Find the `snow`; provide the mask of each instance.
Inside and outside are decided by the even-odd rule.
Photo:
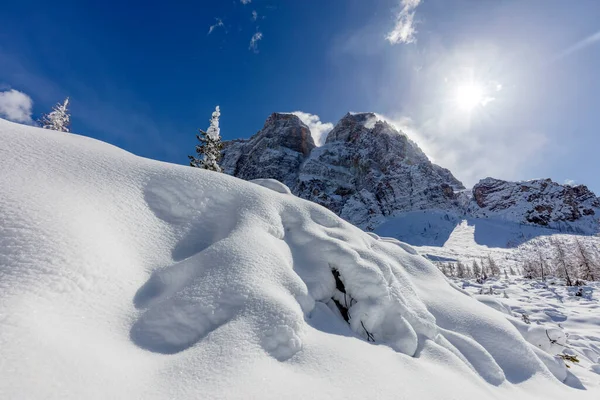
[[[278,193],[285,194],[291,194],[290,189],[284,184],[274,179],[256,179],[249,181],[251,182],[264,187],[272,190]]]
[[[565,286],[562,282],[552,279],[546,282],[509,276],[508,278],[489,279],[483,285],[471,280],[462,280],[454,279],[455,283],[487,305],[507,315],[509,320],[535,349],[538,355],[557,378],[575,387],[584,387],[591,392],[599,393],[600,389],[600,302],[600,284],[595,282],[583,287],[583,296],[576,296],[578,288]],[[559,354],[575,355],[580,362],[566,362],[555,356]]]
[[[216,106],[215,110],[212,114],[211,116],[210,125],[206,132],[206,136],[211,139],[211,140],[216,141],[220,140],[220,130],[219,125],[220,111],[220,107]]]
[[[556,238],[573,247],[575,235],[562,233],[556,230],[543,227],[516,223],[508,220],[466,217],[451,211],[425,210],[402,213],[379,226],[375,231],[378,236],[390,237],[406,242],[416,247],[418,252],[430,260],[438,262],[454,262],[458,260],[470,264],[474,260],[478,261],[489,256],[497,260],[501,260],[503,268],[515,267],[520,268],[525,257],[531,254],[530,248],[534,240],[550,253],[549,238]],[[600,248],[600,236],[578,236],[586,247]]]
[[[0,398],[48,399],[165,398],[448,398],[562,398],[572,395],[597,399],[598,391],[576,390],[570,375],[561,383],[560,363],[553,364],[527,341],[537,336],[450,282],[412,247],[398,241],[364,233],[326,209],[288,194],[284,187],[268,181],[250,183],[219,173],[144,159],[98,141],[81,136],[24,126],[0,120],[0,358]],[[346,323],[336,301],[346,307],[350,323]]]

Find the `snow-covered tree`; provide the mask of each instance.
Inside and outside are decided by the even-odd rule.
[[[577,273],[578,277],[582,279],[592,281],[600,279],[600,267],[594,257],[590,250],[584,245],[583,241],[576,237],[575,240],[575,244],[574,248],[575,252],[575,259],[578,266]]]
[[[479,278],[482,272],[480,267],[476,260],[474,260],[472,264],[472,271],[475,278]]]
[[[492,258],[490,254],[488,254],[487,263],[488,268],[490,275],[496,277],[500,275],[500,268],[497,264],[495,260]]]
[[[212,114],[209,127],[207,131],[199,130],[200,133],[196,136],[200,143],[196,147],[197,156],[187,156],[190,160],[190,166],[200,168],[206,169],[218,172],[222,172],[219,163],[221,156],[222,145],[219,125],[220,109],[217,105],[215,110]]]
[[[70,124],[70,115],[68,111],[69,98],[67,97],[63,103],[57,103],[53,108],[51,112],[42,116],[40,122],[41,126],[45,129],[49,129],[57,131],[65,132],[69,132]]]
[[[456,277],[459,278],[466,278],[467,276],[465,265],[460,261],[457,261],[456,266]]]
[[[573,281],[570,272],[572,268],[571,261],[568,256],[566,248],[564,244],[561,240],[551,239],[550,243],[553,248],[556,274],[560,277],[565,279],[566,286],[573,286]]]

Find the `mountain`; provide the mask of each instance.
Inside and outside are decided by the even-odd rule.
[[[537,225],[569,232],[591,234],[600,232],[599,226],[600,214],[600,199],[584,185],[572,186],[559,184],[549,179],[545,179],[517,182],[510,182],[487,177],[474,186],[466,214],[476,217],[483,217]]]
[[[434,208],[453,208],[458,206],[455,190],[464,189],[463,185],[447,170],[432,163],[414,142],[386,122],[378,120],[374,113],[346,114],[329,134],[323,146],[316,147],[311,137],[309,128],[295,115],[275,113],[268,118],[262,130],[250,138],[226,143],[222,163],[225,172],[243,179],[272,178],[284,183],[299,197],[321,204],[355,225],[371,230],[392,216],[403,211]]]
[[[472,190],[466,190],[450,171],[432,163],[420,148],[403,133],[371,113],[346,114],[327,136],[324,146],[316,147],[309,129],[297,116],[291,114],[274,113],[267,120],[263,128],[249,139],[225,142],[222,165],[226,173],[247,180],[262,178],[276,179],[286,184],[295,195],[322,205],[348,221],[366,230],[373,230],[385,222],[409,212],[421,210],[440,210],[470,218],[489,218],[577,233],[591,234],[600,232],[600,199],[586,187],[561,185],[548,179],[522,182],[509,182],[491,178],[482,179]]]
[[[527,325],[519,316],[498,312],[451,283],[411,246],[360,230],[319,205],[288,194],[281,182],[263,180],[252,183],[219,173],[145,159],[91,138],[0,121],[0,346],[0,399],[252,399],[311,398],[322,399],[415,398],[426,400],[454,397],[468,400],[494,398],[543,399],[598,398],[573,388],[581,383],[549,345],[543,325]],[[589,302],[580,309],[591,316]],[[304,132],[294,130],[302,140]]]

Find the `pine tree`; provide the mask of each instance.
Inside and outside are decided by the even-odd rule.
[[[52,111],[50,113],[43,115],[40,121],[41,126],[45,129],[49,129],[62,132],[69,132],[70,122],[70,115],[68,111],[69,98],[67,97],[62,104],[58,103],[54,106]]]
[[[217,105],[216,108],[212,115],[209,128],[205,131],[199,129],[200,134],[196,135],[197,138],[200,144],[196,146],[197,157],[193,156],[187,156],[190,160],[190,166],[214,171],[218,172],[222,172],[219,163],[221,156],[222,145],[219,126],[220,109]]]

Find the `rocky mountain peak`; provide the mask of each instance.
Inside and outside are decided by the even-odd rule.
[[[266,138],[276,140],[277,144],[285,148],[301,153],[306,157],[314,147],[316,147],[309,128],[294,114],[280,113],[273,113],[267,119],[262,129],[256,134]]]
[[[314,141],[309,128],[294,114],[274,113],[269,116],[261,130],[247,140],[236,140],[224,143],[223,156],[221,163],[224,172],[248,180],[263,178],[269,178],[276,179],[290,187],[294,186],[297,179],[300,166],[315,147]]]
[[[542,179],[518,182],[512,182],[491,178],[485,178],[474,186],[472,200],[468,211],[478,217],[506,219],[522,223],[529,223],[577,233],[597,233],[599,229],[600,199],[584,185],[572,186],[560,184],[549,179]]]
[[[376,125],[380,126],[385,123],[377,118],[376,114],[372,113],[347,113],[336,125],[332,131],[327,135],[326,143],[329,143],[339,141],[348,141],[353,142],[358,140],[362,136],[372,134]]]

